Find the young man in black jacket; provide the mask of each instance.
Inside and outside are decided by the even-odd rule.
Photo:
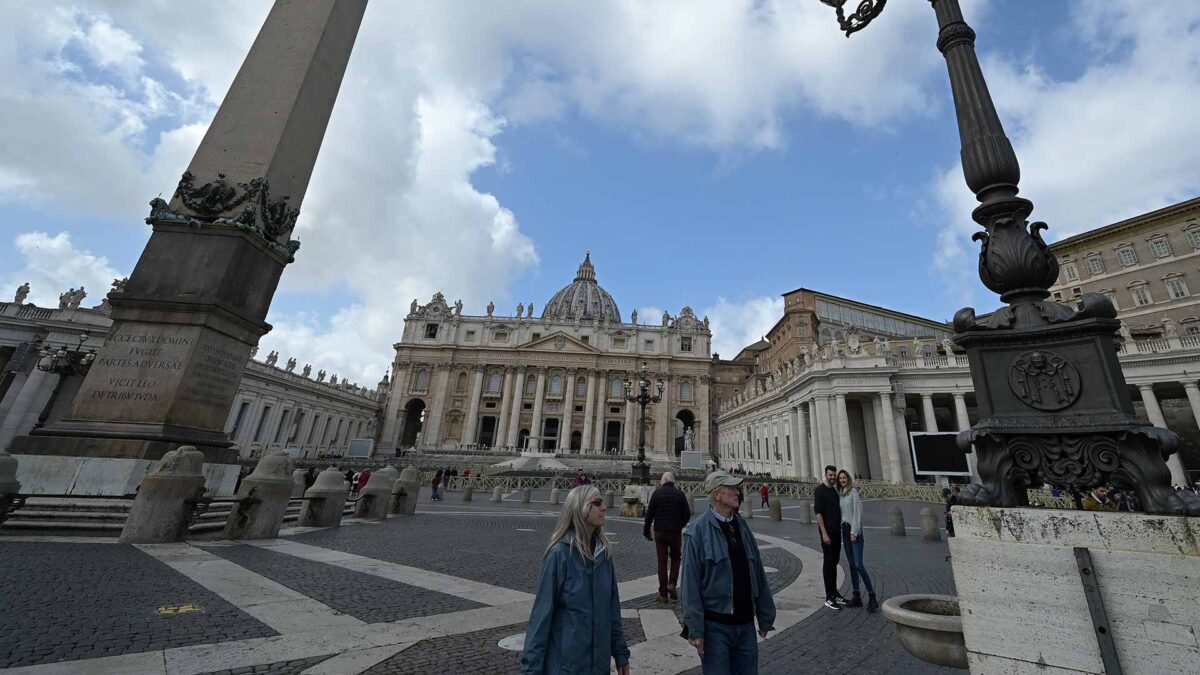
[[[678,599],[677,584],[681,562],[682,530],[691,518],[691,501],[682,491],[675,487],[673,473],[665,472],[661,478],[661,485],[652,495],[645,514],[644,537],[655,542],[657,555],[657,571],[659,580],[658,601],[665,604],[670,599]],[[667,566],[669,557],[670,565],[669,576]],[[653,538],[650,532],[653,524]]]
[[[820,536],[823,555],[822,572],[826,596],[825,607],[839,611],[847,601],[841,595],[836,586],[837,570],[841,553],[841,518],[840,497],[835,487],[836,483],[837,470],[835,466],[825,466],[824,473],[825,482],[814,489],[814,510]]]

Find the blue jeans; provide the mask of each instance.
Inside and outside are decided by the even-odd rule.
[[[860,576],[869,594],[874,594],[873,584],[864,566],[863,559],[864,537],[861,531],[857,537],[857,541],[850,543],[850,527],[849,523],[842,523],[842,539],[850,569],[852,589],[855,593],[859,592],[859,582]]]
[[[704,636],[704,655],[702,659],[702,672],[706,675],[752,675],[758,673],[758,652],[756,630],[754,622],[740,625],[723,624],[706,620]]]

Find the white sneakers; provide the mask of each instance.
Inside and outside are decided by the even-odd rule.
[[[843,608],[838,604],[832,600],[827,599],[824,603],[824,607],[835,610],[840,610]]]

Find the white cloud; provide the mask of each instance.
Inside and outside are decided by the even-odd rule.
[[[84,288],[89,294],[83,303],[84,308],[98,305],[109,290],[112,280],[126,276],[112,267],[107,258],[76,248],[67,232],[61,232],[55,235],[36,231],[19,234],[13,242],[24,259],[24,267],[7,275],[4,282],[4,293],[12,293],[22,283],[30,283],[30,293],[25,302],[44,307],[57,307],[59,295],[70,288]]]
[[[984,71],[1022,167],[1022,195],[1036,203],[1032,220],[1044,220],[1051,226],[1046,238],[1056,240],[1193,197],[1200,191],[1200,136],[1196,132],[1195,111],[1200,109],[1200,6],[1193,3],[1147,4],[1130,0],[1116,2],[1085,0],[1071,11],[1076,31],[1091,41],[1093,64],[1075,79],[1055,79],[1038,68],[992,58],[985,62]],[[989,311],[1000,302],[982,287],[975,274],[978,249],[969,236],[980,229],[968,216],[977,203],[965,186],[959,166],[939,173],[933,185],[945,224],[938,238],[935,266],[947,281],[948,300],[969,304],[973,298]]]
[[[709,316],[711,325],[713,351],[725,359],[732,359],[744,348],[763,338],[768,330],[783,316],[784,306],[783,298],[778,296],[762,296],[748,299],[739,303],[731,302],[723,297],[718,297],[715,304],[703,310],[700,314]]]

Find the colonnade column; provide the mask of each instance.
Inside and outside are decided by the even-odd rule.
[[[540,367],[536,369],[537,373],[535,396],[530,432],[531,440],[529,449],[535,449],[540,451],[542,447],[542,422],[543,400],[545,391],[546,379],[546,369]]]
[[[576,370],[568,370],[565,375],[564,408],[562,422],[560,429],[558,448],[561,451],[570,449],[570,442],[573,424],[574,402]]]
[[[1160,406],[1154,393],[1152,384],[1140,384],[1137,385],[1143,401],[1149,421],[1155,426],[1163,428],[1168,428]],[[1172,485],[1187,486],[1187,477],[1181,461],[1179,450],[1169,457],[1167,462],[1171,477]],[[1188,392],[1190,402],[1192,401],[1191,392]]]
[[[505,372],[501,390],[500,414],[496,431],[493,441],[495,447],[505,446],[506,442],[506,437],[510,415],[511,401],[512,396],[511,391],[513,375],[513,368],[505,368]]]
[[[795,467],[795,474],[799,477],[809,476],[811,470],[809,465],[807,435],[807,426],[802,404],[789,409],[790,417],[790,429],[796,462]]]
[[[835,396],[835,410],[837,418],[837,442],[839,454],[839,468],[847,470],[852,477],[856,476],[855,459],[849,430],[848,413],[845,395],[838,392]]]
[[[516,447],[518,443],[525,377],[526,370],[524,366],[519,366],[513,371],[512,402],[509,420],[508,436],[506,445],[510,447]]]
[[[34,422],[40,409],[37,406],[39,400],[44,403],[44,394],[49,384],[50,392],[57,383],[59,376],[39,369],[35,366],[29,374],[11,407],[0,428],[0,450],[4,450],[16,435],[28,433],[29,427],[24,423],[32,411]]]
[[[623,445],[622,450],[625,452],[630,452],[636,449],[638,436],[637,427],[639,423],[639,406],[625,399],[625,409],[623,435]],[[633,382],[636,392],[637,381]]]
[[[906,413],[907,405],[906,397],[898,396],[896,400],[896,406],[893,410],[897,433],[896,438],[897,445],[901,459],[901,469],[904,482],[915,482],[915,475],[912,464],[908,426]]]
[[[592,447],[592,443],[594,423],[594,410],[596,398],[596,372],[589,369],[588,374],[587,388],[584,407],[583,424],[581,443],[581,450]]]
[[[880,416],[884,439],[883,446],[886,450],[887,456],[889,480],[894,483],[900,483],[904,481],[904,477],[902,473],[895,426],[895,413],[892,403],[890,393],[885,391],[879,394],[878,399],[881,408]]]
[[[665,374],[662,378],[664,386],[660,402],[655,404],[656,410],[656,421],[654,443],[656,454],[663,459],[670,459],[673,455],[673,449],[670,442],[673,438],[670,420],[670,407],[669,400],[671,392],[670,376]]]
[[[605,416],[607,408],[607,403],[609,380],[609,371],[605,371],[598,372],[598,388],[596,394],[595,427],[594,431],[593,448],[602,451],[608,450],[604,447],[605,437]]]
[[[484,367],[480,365],[475,367],[474,372],[474,377],[468,415],[461,440],[463,444],[475,444],[477,440],[478,416],[484,376]]]
[[[829,412],[829,395],[819,395],[815,398],[816,404],[816,422],[814,426],[816,433],[816,441],[821,467],[817,470],[817,475],[823,475],[823,467],[836,463],[835,457],[833,450],[831,422]]]
[[[969,417],[965,399],[965,393],[953,392],[952,395],[954,402],[958,431],[967,431],[970,427]],[[977,470],[977,455],[972,447],[972,452],[967,455],[969,470],[973,481],[977,482],[982,481]]]
[[[936,417],[933,405],[932,394],[925,394],[921,394],[922,406],[922,413],[924,430],[928,432],[938,432],[938,427]]]

